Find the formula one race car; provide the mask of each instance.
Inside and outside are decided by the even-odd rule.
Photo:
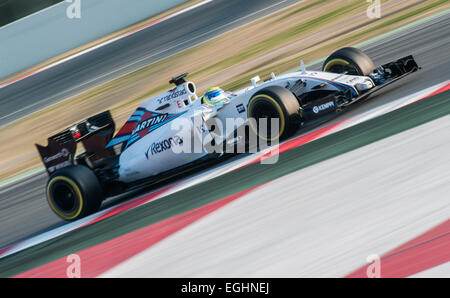
[[[96,212],[105,198],[117,195],[137,187],[147,186],[177,174],[219,161],[218,157],[228,155],[223,149],[243,144],[246,150],[250,149],[249,141],[252,135],[270,145],[287,138],[306,125],[329,118],[349,106],[368,97],[382,88],[418,70],[418,66],[411,55],[376,68],[368,56],[358,49],[348,47],[336,51],[324,62],[322,71],[306,71],[302,61],[301,71],[278,76],[272,73],[270,78],[261,84],[258,77],[251,79],[252,85],[235,93],[227,92],[225,100],[215,106],[206,103],[204,97],[197,97],[194,83],[185,81],[186,73],[169,81],[176,86],[165,93],[146,100],[140,105],[114,137],[115,125],[109,111],[94,116],[48,139],[48,147],[36,145],[49,175],[46,193],[48,202],[52,210],[64,220],[72,221]],[[76,156],[77,143],[83,143],[85,151]],[[227,122],[233,123],[223,128]]]

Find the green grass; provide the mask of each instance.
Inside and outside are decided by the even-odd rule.
[[[437,7],[444,4],[448,3],[448,0],[438,0],[416,9],[394,18],[383,22],[371,28],[358,33],[351,36],[341,41],[343,43],[348,43],[353,40],[358,39],[367,35],[373,32],[384,28],[398,23],[420,14]]]
[[[328,2],[330,1],[328,0],[319,0],[308,4],[287,14],[271,22],[269,25],[277,23],[283,20],[292,16],[303,12],[307,10]]]
[[[338,17],[362,7],[366,7],[366,3],[358,0],[330,12],[324,14],[317,18],[284,31],[280,34],[266,39],[256,44],[251,46],[234,56],[222,60],[214,64],[195,72],[191,73],[191,78],[193,79],[200,74],[224,69],[252,58],[264,52],[269,52],[281,44],[285,44],[294,39],[320,26],[322,26]],[[346,38],[334,43],[330,48],[335,48],[339,45],[346,45],[350,44],[355,40],[375,31],[380,30],[386,27],[397,23],[446,3],[446,0],[437,0],[425,6],[392,19],[385,21],[374,27]],[[128,80],[132,80],[140,75],[150,72],[155,68],[155,65],[149,65],[129,74],[86,92],[62,105],[72,104],[78,102],[84,102],[95,96],[100,95],[112,89],[125,84]],[[153,88],[134,98],[125,102],[119,106],[114,108],[113,111],[122,108],[127,105],[135,103],[170,88],[168,84],[163,84]],[[283,72],[291,68],[298,62],[298,57],[289,61],[271,67],[271,70],[265,69],[259,72],[261,77],[268,76],[271,71]],[[233,91],[248,84],[248,80],[257,74],[249,74],[241,76],[235,80],[226,84],[225,88]],[[300,13],[325,3],[326,0],[318,0],[287,14],[284,18]],[[27,119],[34,118],[52,112],[60,107],[60,105],[55,105],[30,115]],[[169,59],[181,59],[186,53],[182,55],[175,55]],[[189,50],[188,53],[196,50],[196,48]]]
[[[283,43],[293,37],[304,34],[304,32],[321,25],[321,22],[326,22],[337,16],[361,7],[361,2],[357,1],[323,15],[316,19],[297,26],[292,34],[290,29],[281,34],[263,41],[249,48],[249,54],[239,54],[235,57],[228,58],[214,64],[191,74],[194,79],[196,75],[218,68],[224,69],[255,56],[263,50],[265,46],[272,48],[279,43]],[[398,23],[435,8],[440,5],[446,4],[447,0],[437,0],[427,5],[401,15],[389,20],[383,22],[371,28],[359,33],[354,34],[344,39],[341,39],[320,49],[321,52],[325,49],[335,49],[340,47],[349,45],[360,38],[377,31]],[[258,70],[258,73],[244,74],[232,81],[225,84],[223,88],[227,90],[234,91],[248,85],[251,78],[259,74],[261,78],[269,77],[271,72],[281,73],[291,69],[299,64],[300,56],[266,68],[260,69],[263,65],[257,66],[253,69]],[[148,97],[153,94],[157,94],[154,90],[163,91],[169,85],[162,85],[145,93],[145,96],[139,96],[135,101]],[[323,1],[318,1],[307,6],[309,8],[314,7],[316,3]],[[305,62],[308,62],[308,56],[303,56]],[[303,7],[297,11],[303,11],[308,8]],[[295,14],[292,11],[291,15]]]
[[[336,49],[344,46],[348,46],[352,44],[357,40],[367,35],[383,29],[389,26],[394,25],[417,15],[425,12],[447,3],[447,0],[437,0],[427,5],[401,15],[392,19],[383,22],[376,26],[358,33],[353,34],[346,38],[337,40],[337,41],[326,46],[317,51],[322,51],[325,49]],[[273,65],[269,68],[265,68],[257,71],[261,77],[269,76],[270,72],[274,71],[281,73],[289,70],[298,65],[300,60],[300,56],[294,58],[279,64]],[[229,90],[236,90],[249,84],[249,80],[257,74],[252,72],[252,74],[244,75],[235,80],[230,82],[225,85],[225,88]],[[301,56],[308,63],[308,56]],[[254,68],[258,69],[264,65],[261,65]]]
[[[232,57],[226,58],[199,71],[196,73],[212,72],[232,66],[243,62],[244,61],[270,51],[302,36],[305,36],[307,32],[310,32],[329,23],[346,14],[354,11],[362,7],[366,4],[358,0],[344,6],[306,22],[291,28],[287,29],[280,33],[248,47]],[[309,8],[314,7],[314,3],[309,6]]]

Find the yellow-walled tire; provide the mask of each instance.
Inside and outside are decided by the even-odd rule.
[[[337,73],[345,73],[351,75],[367,76],[374,71],[375,67],[373,62],[369,56],[362,51],[356,48],[351,47],[347,47],[336,51],[329,56],[325,61],[322,68],[323,71]]]
[[[69,221],[73,221],[84,217],[98,211],[104,198],[101,186],[95,174],[88,168],[84,166],[78,165],[61,169],[54,173],[48,180],[46,192],[48,204],[54,213],[64,220]]]
[[[251,98],[248,105],[247,114],[249,121],[249,126],[256,135],[263,140],[271,142],[286,139],[298,130],[301,124],[300,109],[300,105],[294,94],[285,88],[278,86],[272,86],[263,89],[254,94]],[[259,126],[261,118],[266,118],[269,125],[270,125],[272,119],[278,119],[278,130],[271,132],[271,128],[263,129]]]

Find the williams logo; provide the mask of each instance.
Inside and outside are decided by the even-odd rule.
[[[244,113],[246,110],[243,104],[240,104],[236,106],[238,113]]]
[[[183,144],[183,140],[182,138],[178,136],[174,136],[174,137],[164,140],[160,142],[156,142],[154,143],[150,146],[145,154],[147,159],[149,159],[149,155],[151,154],[152,156],[163,152],[169,150],[175,146],[178,146]]]

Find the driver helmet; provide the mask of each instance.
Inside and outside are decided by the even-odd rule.
[[[228,96],[227,95],[225,91],[218,87],[213,87],[208,90],[205,94],[203,98],[203,103],[210,106],[214,106],[222,104],[229,102]]]

